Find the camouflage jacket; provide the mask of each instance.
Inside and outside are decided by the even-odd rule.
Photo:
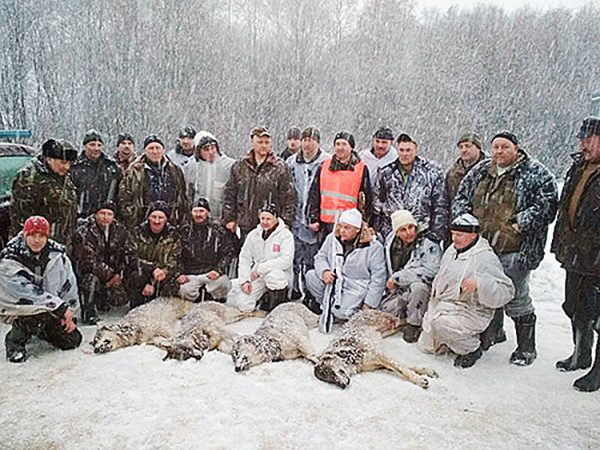
[[[116,162],[102,153],[98,161],[94,162],[87,158],[84,152],[82,152],[70,170],[70,176],[77,191],[79,217],[85,218],[91,214],[95,213],[97,207],[102,203],[110,200],[116,203],[119,183],[121,179],[121,170]]]
[[[119,221],[114,221],[110,227],[107,237],[97,224],[94,215],[90,215],[78,225],[73,241],[73,257],[79,276],[90,273],[94,275],[103,283],[107,282],[116,274],[126,275],[137,268],[137,257],[134,243],[127,229]]]
[[[252,150],[232,166],[230,177],[225,187],[223,209],[223,223],[235,221],[243,232],[248,233],[259,223],[258,215],[260,210],[265,204],[274,203],[278,205],[281,211],[281,216],[285,223],[290,225],[294,222],[296,203],[295,192],[286,163],[272,153],[268,155],[266,160],[261,164],[257,166]]]
[[[480,151],[479,158],[474,164],[468,167],[465,164],[462,158],[458,158],[448,171],[446,174],[446,182],[449,200],[451,204],[458,191],[460,183],[464,177],[476,164],[485,159],[488,159],[488,156],[482,151]]]
[[[145,155],[140,155],[130,166],[120,184],[118,195],[120,212],[125,225],[130,231],[145,220],[148,206],[155,200],[163,200],[171,207],[171,215],[169,221],[174,225],[179,225],[185,222],[189,215],[189,206],[187,197],[186,186],[182,172],[175,164],[165,157],[159,166],[153,168],[147,161]]]
[[[217,220],[210,219],[202,224],[190,223],[183,226],[180,230],[182,241],[181,273],[189,275],[203,274],[213,270],[217,271],[218,273],[227,275],[232,259],[236,257],[236,247],[237,236],[227,231]]]
[[[514,216],[509,224],[496,224],[499,230],[518,230],[521,242],[518,259],[522,268],[530,270],[537,268],[544,255],[544,248],[547,237],[548,227],[556,215],[558,198],[556,182],[551,172],[543,165],[529,156],[523,149],[519,149],[518,160],[514,167],[501,176],[509,176],[514,170],[514,183],[512,188],[514,197]],[[473,201],[476,190],[480,184],[486,182],[486,178],[498,177],[495,165],[491,160],[484,160],[476,165],[464,178],[460,185],[459,189],[452,206],[453,218],[465,213],[473,213],[474,208]],[[485,217],[478,217],[481,222],[485,222],[491,218]],[[492,243],[496,237],[492,236],[488,240]],[[487,183],[493,190],[494,183]],[[487,211],[495,211],[488,207]]]
[[[15,236],[22,230],[25,220],[33,215],[40,215],[45,217],[51,225],[51,238],[64,245],[69,249],[71,245],[71,240],[76,227],[77,215],[77,209],[76,190],[69,176],[60,176],[53,172],[44,161],[44,156],[33,157],[29,164],[19,171],[13,182],[12,191],[12,197],[10,209],[11,229],[11,236]]]
[[[151,283],[152,273],[154,269],[159,268],[165,270],[167,274],[167,278],[165,283],[173,280],[179,273],[179,267],[182,249],[181,237],[174,227],[168,222],[162,232],[157,235],[152,232],[147,221],[145,221],[134,230],[134,242],[136,246],[138,261],[138,272],[142,278],[145,278],[147,283]]]
[[[446,239],[448,235],[449,219],[449,205],[443,171],[435,164],[418,156],[417,157],[405,181],[400,169],[398,159],[380,169],[376,185],[374,203],[375,218],[374,228],[384,236],[388,235],[391,230],[391,214],[400,209],[405,209],[411,212],[416,220],[426,230],[426,236],[436,242]]]
[[[585,167],[585,161],[579,153],[573,156],[574,162],[567,174],[561,195],[557,222],[555,226],[551,250],[566,270],[593,276],[600,277],[600,169],[596,169],[589,177],[577,205],[573,224],[569,224],[568,211],[571,198]]]

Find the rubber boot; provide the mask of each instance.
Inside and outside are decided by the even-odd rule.
[[[411,324],[407,324],[403,332],[403,339],[408,343],[414,343],[418,341],[420,335],[422,330],[420,326],[413,325]]]
[[[571,321],[574,347],[573,355],[563,360],[557,361],[555,365],[558,370],[563,371],[572,371],[580,369],[585,369],[590,367],[592,363],[592,352],[593,336],[592,323],[590,322],[582,324]]]
[[[26,362],[27,356],[25,345],[31,337],[33,333],[27,326],[21,326],[21,322],[24,318],[18,318],[13,322],[11,330],[6,334],[5,339],[6,357],[9,362],[18,363]]]
[[[504,312],[502,308],[498,308],[500,309],[496,309],[492,320],[486,329],[480,334],[481,346],[482,351],[486,351],[494,345],[500,343],[507,341],[506,335],[503,328],[504,320]]]
[[[527,366],[533,363],[537,356],[535,337],[535,329],[536,317],[534,313],[532,313],[527,315],[514,318],[517,340],[517,349],[510,355],[510,363],[521,366]]]
[[[573,385],[578,390],[584,392],[592,392],[597,391],[600,387],[600,338],[598,336],[596,345],[595,360],[591,370],[587,374],[580,378],[575,381]],[[596,333],[600,336],[599,332]]]
[[[454,366],[458,368],[468,368],[473,366],[478,359],[482,356],[483,352],[480,346],[474,351],[465,355],[459,355],[455,358],[454,362]]]
[[[94,297],[94,293],[97,280],[94,276],[86,275],[83,279],[80,286],[81,313],[81,317],[83,324],[90,325],[94,325],[101,320],[97,313]]]

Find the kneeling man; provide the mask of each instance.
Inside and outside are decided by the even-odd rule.
[[[75,311],[79,306],[77,282],[70,261],[63,246],[50,239],[50,223],[42,216],[31,216],[24,223],[23,231],[10,241],[0,255],[0,318],[13,325],[5,337],[6,357],[11,362],[17,363],[24,362],[27,358],[25,346],[29,339],[34,335],[63,350],[76,348],[80,345],[82,337],[73,320]]]
[[[455,367],[464,368],[473,366],[482,354],[480,335],[487,327],[493,318],[495,309],[502,307],[512,299],[515,291],[512,281],[505,274],[502,265],[487,240],[479,235],[480,228],[478,220],[468,212],[456,218],[451,225],[452,244],[443,255],[440,269],[434,280],[428,309],[423,319],[423,330],[418,343],[421,350],[427,353],[438,353],[448,348],[457,355],[454,362]]]

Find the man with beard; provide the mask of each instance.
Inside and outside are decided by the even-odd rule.
[[[121,171],[121,175],[124,176],[128,168],[133,161],[135,157],[135,153],[134,148],[135,142],[133,136],[128,133],[124,132],[118,134],[117,141],[117,149],[114,156],[119,166]]]

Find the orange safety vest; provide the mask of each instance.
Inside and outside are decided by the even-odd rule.
[[[358,207],[358,197],[365,167],[364,163],[360,161],[354,166],[353,170],[347,170],[331,171],[329,170],[332,159],[328,159],[322,164],[320,175],[320,221],[326,223],[335,223],[336,215],[345,210]]]

